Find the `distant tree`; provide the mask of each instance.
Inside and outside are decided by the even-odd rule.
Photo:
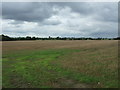
[[[61,37],[56,37],[56,40],[59,40],[60,38]]]
[[[48,36],[50,37],[47,39],[52,40],[52,37]]]
[[[120,37],[117,37],[117,40],[120,40]]]
[[[6,36],[2,34],[1,36],[0,34],[0,41],[13,41],[11,40],[13,39],[8,36]]]
[[[32,40],[36,40],[36,38],[34,37],[32,37]]]
[[[0,41],[11,41],[15,40],[13,41],[18,40],[120,40],[120,37],[112,38],[90,38],[92,37],[87,38],[83,37],[79,38],[71,37],[59,37],[59,36],[55,38],[48,36],[50,37],[45,38],[31,37],[30,36],[24,37],[10,37],[2,34],[1,36],[0,34]]]
[[[2,41],[2,35],[0,35],[0,41]]]
[[[28,37],[27,35],[26,40],[32,40],[32,39],[29,35]]]

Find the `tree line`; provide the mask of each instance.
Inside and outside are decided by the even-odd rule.
[[[4,34],[0,35],[0,41],[11,41],[24,40],[120,40],[120,37],[112,38],[90,38],[92,37],[88,38],[82,37],[81,38],[69,37],[50,37],[50,36],[47,38],[31,37],[30,36],[22,37],[10,37],[6,35],[2,35]]]

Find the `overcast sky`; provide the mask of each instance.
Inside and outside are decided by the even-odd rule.
[[[30,2],[7,2],[5,3],[6,2],[2,3],[2,19],[1,18],[0,20],[2,20],[2,32],[3,34],[8,35],[13,37],[24,36],[29,36],[46,37],[50,36],[54,37],[58,36],[63,37],[117,37],[118,35],[118,3],[116,2],[69,2],[55,2],[57,3],[51,2],[38,2],[34,3]]]

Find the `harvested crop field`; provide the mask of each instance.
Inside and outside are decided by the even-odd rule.
[[[1,42],[2,44],[2,65],[3,75],[2,80],[3,78],[3,82],[2,84],[4,88],[117,88],[118,86],[118,40],[64,40],[37,40],[35,41],[7,41]]]

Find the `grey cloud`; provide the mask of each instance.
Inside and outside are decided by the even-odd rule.
[[[76,2],[78,3],[74,2],[70,3],[64,2],[65,3],[61,2],[63,3],[52,3],[57,5],[59,5],[57,6],[63,7],[67,6],[71,8],[73,12],[76,12],[84,16],[94,16],[94,19],[104,21],[113,22],[117,22],[118,14],[118,3],[114,2],[79,2],[81,3]]]
[[[50,36],[48,35],[55,36],[70,36],[79,37],[83,36],[87,37],[91,36],[98,37],[113,37],[117,36],[117,18],[118,12],[117,3],[113,3],[107,2],[108,3],[87,2],[89,3],[83,2],[59,2],[60,3],[53,2],[43,3],[39,2],[39,3],[26,2],[20,3],[16,2],[12,3],[14,2],[6,3],[3,3],[2,11],[3,17],[4,20],[8,19],[14,20],[14,22],[10,22],[3,28],[8,30],[4,30],[6,34],[10,34],[10,30],[13,36],[14,35],[16,34],[21,35],[37,35]],[[25,24],[24,21],[28,21],[26,22],[30,24]],[[35,22],[36,24],[37,22],[38,26],[34,25]],[[51,17],[55,16],[58,18],[53,18]],[[32,28],[30,27],[29,26],[29,25],[33,27]],[[53,10],[56,9],[57,9],[57,11]],[[9,31],[8,28],[11,28]],[[97,28],[100,28],[98,31]],[[33,22],[32,23],[32,24],[29,23]],[[15,29],[17,30],[12,30]]]
[[[104,31],[100,32],[102,31],[98,32],[95,32],[90,34],[90,36],[95,37],[102,37],[106,38],[107,37],[111,38],[112,37],[116,37],[118,33],[116,32],[112,32],[106,31],[102,32]]]
[[[45,2],[40,3],[34,2],[35,3],[29,2],[18,2],[20,3],[16,2],[17,3],[13,2],[9,2],[11,3],[5,2],[7,3],[3,3],[2,8],[3,14],[3,18],[10,19],[20,20],[25,21],[39,21],[39,22],[45,19],[46,18],[48,18],[54,14],[56,13],[54,12],[53,11],[53,6],[58,6],[62,8],[66,7],[67,6],[71,8],[73,12],[76,12],[80,14],[85,16],[89,16],[93,15],[94,17],[94,19],[105,21],[110,21],[114,22],[117,21],[117,17],[118,9],[117,11],[118,6],[117,8],[117,3],[109,2],[105,3],[105,2],[98,3],[92,2],[87,3],[85,2],[75,3],[77,2],[58,2],[60,3],[56,2],[57,3],[52,2],[44,3]]]
[[[39,22],[45,19],[45,18],[49,18],[52,14],[52,8],[48,5],[46,4],[48,3],[39,3],[33,2],[35,3],[29,2],[18,2],[20,3],[16,2],[4,2],[2,5],[2,10],[3,18],[6,19],[11,19],[23,21],[39,21]]]
[[[61,24],[61,22],[57,20],[45,20],[41,23],[44,25],[56,25]]]
[[[25,22],[21,21],[17,21],[15,20],[12,22],[7,23],[10,24],[15,24],[13,25],[23,24]]]

